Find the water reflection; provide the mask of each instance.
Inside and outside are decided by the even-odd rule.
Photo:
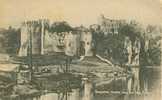
[[[42,94],[39,98],[37,97],[33,98],[33,100],[93,100],[93,93],[94,95],[93,89],[94,87],[91,81],[89,80],[87,79],[89,78],[85,78],[82,80],[82,84],[81,88],[72,89],[70,92],[54,93],[46,93]]]
[[[94,95],[93,88],[94,88],[92,83],[88,78],[84,78],[83,81],[83,87],[84,85],[83,91],[83,95],[82,100],[93,100],[93,93]]]
[[[73,89],[72,92],[68,93],[67,94],[67,98],[65,94],[61,93],[48,93],[40,96],[40,98],[38,99],[35,98],[34,100],[81,100],[80,97],[81,99],[80,94],[80,90],[78,89]]]
[[[41,95],[40,99],[38,100],[60,100],[58,98],[58,94],[54,93],[46,93],[48,94]]]

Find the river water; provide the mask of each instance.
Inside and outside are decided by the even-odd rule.
[[[90,82],[84,82],[83,89],[79,88],[73,89],[69,92],[59,93],[51,92],[47,91],[40,94],[42,95],[37,96],[39,95],[32,97],[24,97],[13,99],[0,99],[1,100],[146,100],[141,96],[142,97],[133,95],[117,94],[96,94],[93,92],[94,90],[93,84]],[[153,100],[151,99],[146,99],[149,100]]]
[[[71,92],[59,93],[45,93],[38,97],[34,97],[33,100],[95,100],[93,99],[94,95],[93,88],[94,88],[92,83],[87,80],[86,79],[83,83],[83,88],[72,89]]]
[[[59,93],[61,94],[55,93],[45,93],[40,96],[36,98],[31,99],[34,100],[131,100],[133,99],[128,99],[130,98],[126,99],[125,96],[126,95],[120,94],[115,95],[111,94],[107,94],[105,95],[103,94],[99,95],[94,93],[95,89],[94,90],[94,85],[89,81],[88,80],[84,80],[83,84],[83,88],[72,89],[72,91],[67,93],[68,94]]]
[[[143,97],[133,95],[129,95],[129,96],[125,94],[110,94],[112,93],[108,94],[99,94],[95,93],[95,86],[92,81],[91,81],[87,79],[83,79],[80,87],[79,88],[75,88],[74,90],[74,88],[67,92],[68,91],[58,92],[57,90],[57,92],[45,90],[42,93],[41,91],[41,95],[39,95],[31,97],[28,96],[14,99],[1,99],[1,98],[0,96],[0,100],[144,100]],[[143,99],[139,99],[139,97],[141,98]],[[54,83],[53,85],[55,85]]]

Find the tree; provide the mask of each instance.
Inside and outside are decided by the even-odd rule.
[[[144,29],[142,29],[141,25],[137,23],[138,24],[133,24],[129,23],[131,24],[125,24],[120,26],[119,30],[119,34],[122,35],[130,37],[131,41],[134,42],[136,37],[141,39],[142,37],[142,35],[144,31]]]
[[[160,47],[161,36],[156,36],[158,37],[152,38],[150,40],[150,44],[148,52],[149,53],[148,60],[148,65],[155,66],[153,65],[158,66],[159,66],[161,61],[161,45]]]
[[[13,55],[15,55],[17,52],[20,46],[20,29],[15,29],[10,26],[5,32],[5,43],[4,47],[6,51],[6,53]]]
[[[143,39],[142,34],[143,34],[143,30],[141,26],[139,26],[141,25],[137,23],[133,24],[131,23],[129,24],[124,24],[120,26],[118,32],[120,33],[117,35],[109,34],[106,36],[104,36],[103,37],[101,29],[100,31],[94,31],[94,30],[92,31],[94,36],[95,41],[97,45],[96,46],[97,50],[96,53],[99,54],[104,57],[112,61],[114,63],[119,64],[123,65],[122,64],[126,63],[126,58],[127,60],[126,54],[123,52],[125,51],[124,46],[124,40],[126,36],[130,37],[130,38],[133,44],[134,42],[136,37],[140,39],[140,43]]]
[[[61,22],[56,22],[52,24],[50,30],[52,32],[56,32],[58,33],[63,32],[67,32],[75,30],[66,22],[64,21]]]

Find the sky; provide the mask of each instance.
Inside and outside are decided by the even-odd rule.
[[[70,25],[75,26],[83,25],[85,26],[89,26],[89,25],[98,23],[99,15],[104,14],[106,18],[115,19],[129,19],[129,20],[133,19],[138,21],[143,24],[161,24],[162,22],[162,0],[0,0],[0,27],[7,27],[10,25],[15,26],[19,26],[21,22],[25,21],[23,20],[28,20],[44,18],[50,19],[52,21],[63,21],[61,20],[67,21]]]

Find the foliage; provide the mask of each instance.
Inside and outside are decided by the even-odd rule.
[[[111,60],[114,63],[118,64],[122,64],[124,61],[123,57],[124,57],[123,49],[124,45],[123,47],[124,39],[123,41],[124,35],[120,34],[119,35],[107,34],[109,35],[105,36],[101,29],[94,31],[92,28],[91,30],[93,34],[93,40],[95,44],[95,52],[100,55],[107,59]]]
[[[127,57],[126,53],[125,55],[124,52],[124,40],[125,36],[129,36],[133,44],[133,41],[134,43],[136,37],[140,39],[141,45],[140,60],[140,64],[143,65],[160,65],[161,55],[160,47],[159,43],[157,46],[158,41],[162,40],[161,39],[160,37],[152,38],[150,40],[149,52],[146,53],[144,50],[145,49],[144,46],[145,39],[143,36],[143,30],[139,24],[125,24],[120,26],[118,35],[116,34],[109,34],[106,36],[104,36],[101,30],[97,30],[97,31],[92,30],[93,34],[93,38],[96,45],[96,53],[99,54],[104,57],[112,61],[114,63],[119,64],[123,65],[122,64],[126,63]]]
[[[161,40],[160,36],[158,36],[155,38],[150,39],[150,46],[148,52],[149,53],[148,58],[150,59],[147,59],[150,66],[151,65],[160,65],[161,58],[160,54],[161,56],[161,49],[159,44],[157,43],[161,41]]]
[[[142,34],[143,30],[140,25],[141,24],[123,24],[125,25],[121,25],[119,29],[119,34],[130,37],[131,41],[134,42],[136,37],[141,39],[142,38]]]
[[[161,31],[157,29],[160,27],[149,25],[148,26],[146,29],[147,29],[147,34],[146,32],[145,37],[149,38],[149,47],[147,52],[144,51],[144,48],[141,49],[142,53],[141,51],[141,65],[144,66],[159,66],[161,61]]]
[[[52,32],[56,32],[58,33],[63,32],[67,32],[75,30],[66,22],[64,21],[61,22],[56,22],[52,24],[50,30]]]
[[[4,50],[6,54],[7,53],[13,55],[17,53],[20,46],[20,29],[16,29],[9,27],[8,29],[4,29],[4,30],[0,32],[0,34],[4,34],[3,35],[1,42],[1,43],[3,47],[3,52]]]

